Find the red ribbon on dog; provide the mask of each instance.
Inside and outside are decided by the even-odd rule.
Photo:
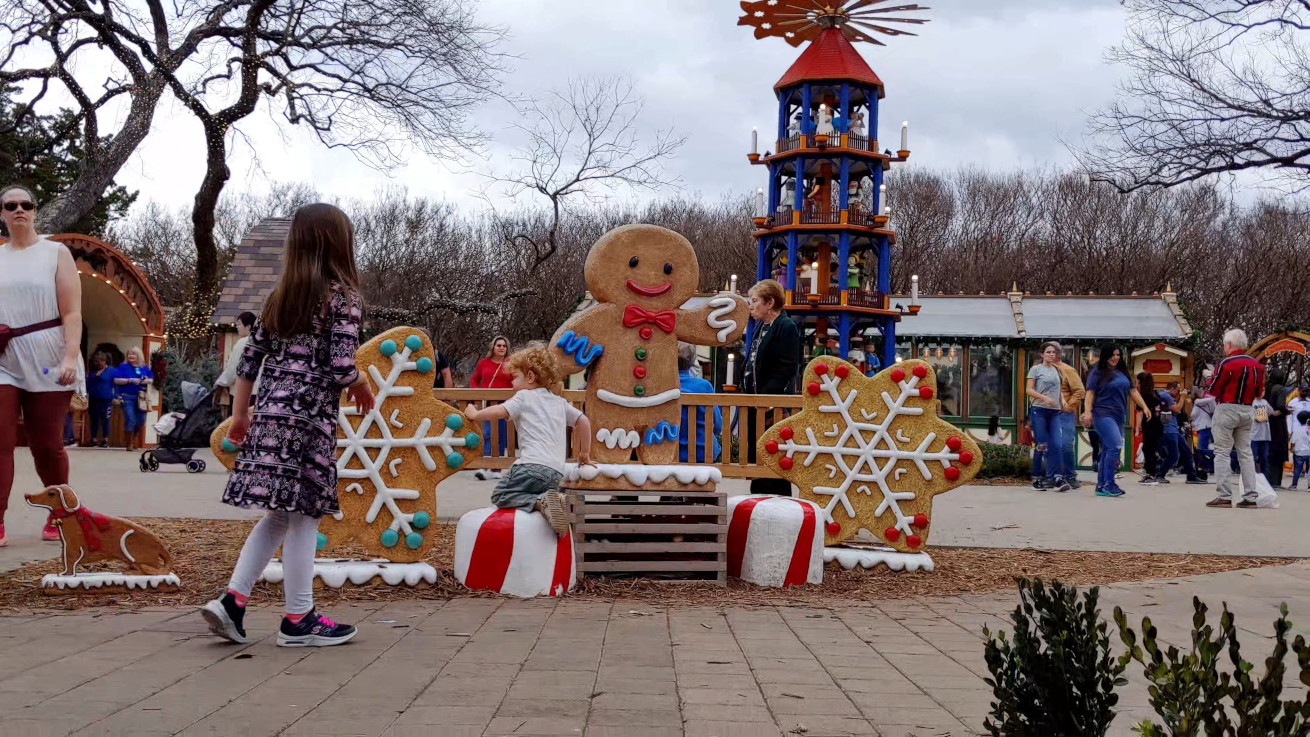
[[[62,509],[55,510],[52,514],[54,519],[61,520],[71,517],[75,518],[82,531],[88,548],[92,550],[99,550],[101,543],[99,533],[108,529],[111,521],[103,515],[92,512],[84,507],[79,507],[72,512]]]
[[[627,305],[624,311],[623,318],[624,326],[630,328],[645,324],[654,324],[666,333],[673,333],[676,327],[676,316],[674,310],[666,310],[655,312],[648,311],[636,305]]]

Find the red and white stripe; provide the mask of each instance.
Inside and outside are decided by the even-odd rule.
[[[577,576],[571,533],[561,537],[557,536],[546,519],[540,513],[491,507],[467,512],[457,523],[455,550],[455,576],[460,583],[473,590],[486,590],[523,598],[547,595],[558,596],[575,587]]]
[[[819,521],[822,517],[818,506],[812,502],[795,498],[764,495],[729,496],[728,574],[761,586],[780,587],[822,583],[824,537]]]

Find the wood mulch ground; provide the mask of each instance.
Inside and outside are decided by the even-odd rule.
[[[1039,577],[1081,586],[1184,576],[1293,563],[1297,559],[1279,558],[1069,551],[1026,549],[931,548],[936,570],[932,573],[895,573],[882,568],[846,571],[833,564],[826,569],[823,585],[777,590],[731,580],[726,588],[705,584],[663,584],[652,580],[587,577],[571,595],[576,598],[637,600],[668,605],[717,606],[784,605],[827,605],[844,601],[878,601],[925,596],[945,596],[1011,589],[1017,577]],[[252,521],[169,519],[141,519],[136,521],[158,534],[172,554],[183,587],[173,594],[138,592],[131,594],[45,596],[39,587],[42,575],[59,572],[60,564],[54,560],[29,564],[0,576],[0,611],[29,610],[70,610],[99,606],[135,609],[147,606],[199,605],[223,591]],[[415,599],[496,596],[464,589],[453,577],[454,525],[438,525],[438,543],[426,560],[439,571],[436,585],[413,588],[376,583],[339,590],[316,587],[316,599],[325,606],[340,601]],[[260,603],[281,601],[281,587],[260,583],[251,598]],[[332,557],[362,556],[363,550],[336,549]]]

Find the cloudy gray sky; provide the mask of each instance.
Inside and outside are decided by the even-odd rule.
[[[996,169],[1068,163],[1069,157],[1061,141],[1080,137],[1088,112],[1112,98],[1121,71],[1104,63],[1104,51],[1122,38],[1124,17],[1116,0],[919,0],[932,8],[918,38],[893,39],[887,47],[858,46],[886,86],[880,138],[892,141],[902,120],[910,121],[914,165],[937,167],[981,166]],[[481,4],[484,19],[509,29],[505,51],[515,55],[504,91],[533,97],[566,84],[570,77],[627,74],[646,103],[642,126],[649,131],[673,126],[688,142],[669,168],[682,179],[686,191],[714,199],[726,193],[752,191],[762,184],[763,169],[746,164],[751,127],[758,126],[767,140],[777,113],[771,87],[801,52],[779,39],[754,40],[750,28],[735,25],[741,10],[735,0],[498,0]],[[366,197],[382,186],[398,182],[415,193],[475,206],[478,176],[416,153],[404,167],[380,173],[358,162],[347,152],[326,150],[302,131],[280,131],[265,111],[241,125],[246,137],[233,145],[231,190],[261,190],[272,181],[308,181],[330,196]],[[148,198],[174,205],[189,204],[204,169],[199,126],[175,102],[167,102],[156,117],[153,131],[118,179]],[[489,102],[475,122],[494,138],[478,167],[500,166],[517,142],[507,124],[515,114],[506,104]]]

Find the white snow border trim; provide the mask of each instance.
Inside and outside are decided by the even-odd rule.
[[[903,553],[890,548],[862,549],[839,547],[825,547],[823,551],[824,563],[837,562],[844,570],[852,570],[857,564],[865,569],[871,569],[881,564],[895,572],[932,572],[936,566],[927,552],[913,553]]]
[[[687,465],[602,464],[595,466],[579,466],[575,463],[565,463],[564,480],[571,482],[580,480],[589,481],[601,476],[611,479],[623,478],[637,486],[645,486],[648,482],[658,484],[670,478],[676,479],[678,483],[703,485],[712,482],[717,483],[722,480],[722,472],[716,466],[702,465]]]
[[[107,586],[122,586],[130,590],[158,589],[162,585],[171,585],[181,588],[180,580],[175,574],[155,575],[100,573],[82,573],[69,576],[58,574],[48,574],[42,577],[41,584],[43,588],[64,590],[80,588],[87,591]]]
[[[383,559],[373,560],[337,559],[314,559],[314,577],[330,588],[343,588],[347,582],[357,585],[363,585],[379,577],[389,586],[405,585],[413,587],[422,582],[435,585],[437,578],[436,568],[427,563],[395,563]],[[261,580],[276,584],[282,582],[284,575],[281,560],[274,558],[267,566],[261,576]]]

